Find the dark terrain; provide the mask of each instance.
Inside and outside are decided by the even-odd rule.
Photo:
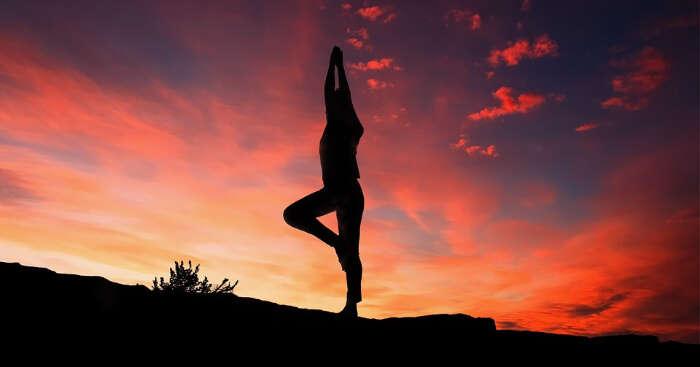
[[[239,335],[247,331],[277,335],[292,332],[297,335],[303,331],[319,335],[354,332],[379,341],[384,340],[410,339],[414,342],[438,343],[443,339],[451,344],[470,343],[507,344],[661,344],[655,335],[626,335],[595,337],[586,337],[525,331],[497,330],[493,318],[475,318],[462,314],[444,314],[402,318],[341,320],[333,313],[317,310],[302,309],[232,294],[213,294],[171,295],[154,292],[142,285],[123,285],[109,281],[102,277],[59,274],[48,269],[0,262],[0,279],[3,285],[2,299],[0,303],[3,319],[19,326],[21,330],[44,332],[59,327],[68,327],[73,331],[89,331],[96,335],[106,334],[147,332],[164,328],[170,330],[181,328],[198,331],[224,330]]]

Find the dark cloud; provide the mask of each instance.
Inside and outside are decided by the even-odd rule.
[[[691,28],[696,28],[698,25],[698,20],[697,13],[693,14],[689,10],[689,14],[679,15],[660,19],[656,19],[650,23],[643,23],[640,27],[640,32],[645,40],[650,40],[658,37],[668,32],[673,31]],[[695,5],[697,12],[697,2]]]
[[[27,149],[64,163],[74,168],[87,172],[92,172],[100,166],[96,156],[86,147],[88,143],[84,136],[78,135],[63,134],[56,132],[53,133],[51,145],[35,142],[19,140],[0,130],[0,145],[7,145]]]
[[[504,329],[525,329],[515,321],[497,321],[498,327],[499,330]]]
[[[624,311],[624,315],[632,319],[642,321],[646,324],[674,324],[697,325],[700,313],[700,306],[697,300],[697,292],[693,294],[686,289],[679,286],[650,296],[633,305]]]
[[[12,205],[19,204],[25,201],[30,201],[37,200],[38,196],[33,193],[26,186],[26,182],[12,171],[6,169],[0,168],[0,205]]]
[[[599,314],[611,308],[611,307],[627,298],[627,294],[620,293],[612,296],[606,300],[598,304],[593,305],[581,304],[563,304],[553,305],[554,308],[561,309],[573,317],[586,317]]]
[[[700,306],[698,302],[697,279],[692,285],[686,284],[650,296],[634,304],[623,312],[622,316],[630,320],[634,320],[634,324],[658,327],[659,331],[655,332],[663,341],[668,339],[690,343],[700,343],[700,334],[697,327],[700,320]],[[690,291],[682,286],[696,286],[695,291]]]

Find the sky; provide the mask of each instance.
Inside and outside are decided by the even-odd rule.
[[[698,152],[698,10],[696,1],[609,2],[513,1],[236,1],[68,2],[8,0],[0,13],[0,261],[47,267],[59,272],[103,276],[118,283],[150,285],[155,276],[166,276],[174,260],[192,260],[211,281],[238,280],[237,295],[338,312],[345,302],[345,280],[333,250],[312,236],[284,223],[283,208],[322,186],[318,144],[325,125],[323,82],[333,44],[342,48],[355,108],[365,130],[357,154],[365,202],[359,247],[364,269],[360,316],[376,318],[458,312],[495,320],[498,328],[584,335],[639,333],[699,343]],[[318,218],[336,231],[334,213]]]

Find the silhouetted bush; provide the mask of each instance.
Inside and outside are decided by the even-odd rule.
[[[170,277],[169,282],[165,282],[163,277],[160,277],[160,285],[157,281],[157,276],[153,281],[153,291],[180,294],[213,294],[232,293],[238,281],[231,285],[227,277],[218,285],[214,285],[209,282],[206,276],[201,282],[198,277],[199,267],[199,263],[193,270],[191,260],[188,260],[189,267],[185,268],[182,260],[179,264],[175,260],[175,271],[170,267]]]

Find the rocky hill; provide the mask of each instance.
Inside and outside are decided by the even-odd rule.
[[[311,331],[330,333],[338,331],[358,333],[379,340],[395,340],[399,338],[411,338],[415,341],[436,342],[442,338],[452,343],[473,342],[508,344],[538,343],[559,344],[660,344],[657,336],[641,335],[625,335],[588,338],[584,337],[524,331],[497,330],[493,318],[476,318],[462,314],[445,314],[381,319],[361,318],[354,320],[341,320],[333,313],[317,310],[303,309],[230,294],[169,295],[155,292],[142,285],[125,285],[112,282],[101,277],[60,274],[48,269],[0,262],[0,279],[3,285],[1,308],[6,320],[16,322],[26,328],[43,328],[68,327],[75,331],[89,331],[101,334],[128,330],[134,332],[164,327],[172,329],[176,326],[201,331],[214,329],[243,331],[248,330],[265,333]]]

